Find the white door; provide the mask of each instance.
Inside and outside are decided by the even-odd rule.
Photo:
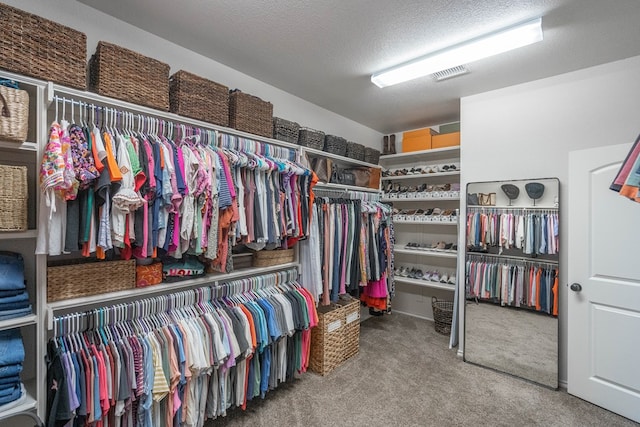
[[[640,205],[608,189],[632,145],[619,145],[571,152],[569,156],[568,239],[568,278],[571,288],[567,290],[568,306],[568,392],[635,421],[640,420]]]

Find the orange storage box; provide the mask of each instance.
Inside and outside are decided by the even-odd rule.
[[[435,135],[432,139],[432,148],[434,149],[438,148],[442,148],[454,146],[460,146],[460,132],[451,132],[453,133],[441,134]]]
[[[432,148],[432,137],[438,134],[433,129],[427,128],[417,130],[405,132],[403,133],[402,144],[402,152],[411,152],[416,151],[427,150]]]

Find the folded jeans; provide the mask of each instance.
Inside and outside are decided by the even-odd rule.
[[[4,296],[0,295],[0,305],[3,304],[17,303],[24,302],[28,302],[29,300],[28,293],[24,290],[17,293],[19,294]]]
[[[23,388],[21,383],[19,383],[15,385],[11,391],[11,393],[5,396],[1,396],[0,399],[0,405],[2,405],[18,400],[22,395],[23,393]],[[0,411],[4,408],[0,407]]]
[[[21,382],[20,375],[16,374],[16,375],[5,377],[0,377],[0,386],[12,384],[19,383]]]
[[[17,363],[13,364],[5,365],[0,366],[0,378],[5,377],[13,376],[18,374],[23,371],[23,367],[22,363]]]
[[[30,315],[32,312],[32,308],[30,304],[29,306],[25,308],[12,310],[0,311],[0,320],[5,320]]]
[[[0,331],[0,365],[10,365],[24,362],[25,354],[21,333],[19,329],[9,329],[11,330]]]
[[[24,289],[25,287],[24,270],[24,260],[20,254],[3,251],[0,254],[0,290],[7,290]]]

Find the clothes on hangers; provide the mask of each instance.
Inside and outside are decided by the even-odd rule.
[[[504,249],[520,249],[525,254],[559,254],[559,238],[558,230],[559,218],[557,212],[537,211],[524,211],[516,209],[506,211],[485,211],[468,212],[466,230],[468,246],[478,248],[499,247],[501,252]]]
[[[504,261],[471,260],[466,261],[466,274],[467,280],[466,287],[467,297],[493,301],[503,306],[526,307],[557,316],[558,312],[558,273],[557,268],[527,263],[512,263]]]
[[[60,425],[72,421],[75,426],[202,426],[206,420],[224,416],[231,407],[246,408],[247,402],[257,397],[264,398],[267,392],[307,369],[310,355],[310,329],[318,323],[314,297],[296,282],[241,293],[153,314],[126,322],[104,325],[79,333],[70,333],[51,339],[48,345],[48,386],[47,425]]]
[[[640,137],[638,137],[623,162],[613,182],[610,186],[610,189],[617,192],[622,196],[636,202],[640,202]]]

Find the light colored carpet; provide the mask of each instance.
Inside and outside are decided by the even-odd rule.
[[[485,366],[555,388],[557,387],[558,369],[558,323],[557,318],[539,313],[505,307],[490,303],[477,303],[467,300],[465,316],[465,360]]]
[[[208,426],[394,426],[631,426],[638,424],[562,392],[553,390],[504,374],[463,362],[454,351],[448,349],[448,337],[435,332],[431,322],[398,314],[393,314],[378,318],[374,317],[363,322],[361,328],[360,354],[324,377],[311,373],[304,374],[302,378],[268,393],[266,399],[250,402],[246,411],[234,410],[226,417],[210,422]]]

